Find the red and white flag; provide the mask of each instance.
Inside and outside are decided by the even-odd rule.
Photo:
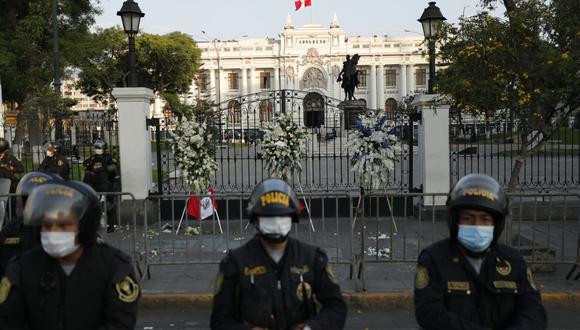
[[[311,6],[312,2],[311,0],[296,0],[295,3],[296,10],[298,10],[302,8],[304,5],[304,7],[308,7]]]
[[[188,200],[188,206],[187,210],[189,216],[193,217],[199,221],[207,218],[212,216],[217,209],[217,204],[215,200],[213,187],[208,187],[208,195],[200,198],[196,196],[190,196]]]

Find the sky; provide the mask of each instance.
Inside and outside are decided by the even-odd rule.
[[[336,12],[342,29],[349,35],[358,36],[387,35],[398,36],[413,33],[421,33],[421,25],[417,20],[428,5],[428,0],[312,0],[312,6],[295,11],[294,0],[135,0],[145,15],[141,22],[141,30],[148,33],[162,34],[178,31],[192,35],[194,39],[213,38],[224,40],[240,38],[244,36],[255,37],[276,37],[283,29],[287,14],[291,15],[295,27],[311,23],[329,26],[333,16]],[[473,15],[480,9],[479,0],[438,0],[437,5],[449,22],[456,22],[463,13],[467,16]],[[103,13],[95,20],[99,27],[121,26],[121,21],[116,13],[121,7],[124,0],[100,0]],[[496,12],[500,14],[504,11],[500,8]],[[415,32],[405,32],[406,29]],[[202,30],[207,32],[202,34]]]

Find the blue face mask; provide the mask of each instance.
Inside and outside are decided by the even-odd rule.
[[[459,225],[458,236],[458,240],[464,247],[473,252],[482,252],[486,250],[490,245],[493,240],[494,234],[494,226],[479,226],[463,225]]]

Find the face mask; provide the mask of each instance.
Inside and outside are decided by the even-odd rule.
[[[49,157],[53,157],[54,156],[54,152],[50,151],[46,151],[46,155]]]
[[[473,252],[482,252],[486,250],[490,245],[493,240],[494,234],[494,226],[481,226],[459,225],[458,236],[458,240],[464,247]]]
[[[95,154],[98,155],[102,155],[103,153],[103,149],[95,149]]]
[[[288,216],[281,217],[258,217],[259,222],[258,229],[264,240],[271,243],[279,243],[283,242],[286,238],[291,229],[292,225],[292,218]]]
[[[54,258],[62,258],[70,255],[79,249],[79,245],[75,242],[78,232],[41,232],[41,243],[44,250],[47,254]]]

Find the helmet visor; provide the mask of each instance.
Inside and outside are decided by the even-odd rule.
[[[48,223],[69,223],[73,221],[80,221],[85,214],[90,204],[87,198],[79,192],[69,187],[56,184],[45,184],[33,190],[28,199],[23,214],[23,221],[25,225],[38,226]]]

